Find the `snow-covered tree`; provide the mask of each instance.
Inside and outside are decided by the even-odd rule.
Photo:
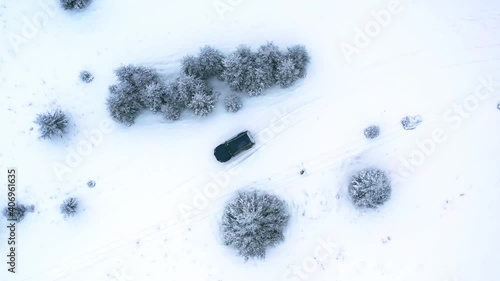
[[[65,113],[59,109],[57,109],[43,114],[39,114],[34,122],[39,125],[40,137],[43,139],[51,138],[55,136],[59,136],[61,137],[65,135],[67,131],[67,127],[69,122],[69,119]]]
[[[212,112],[214,109],[218,100],[219,93],[215,92],[211,89],[209,90],[200,90],[196,91],[188,105],[189,109],[193,110],[194,114],[200,116],[205,116]]]
[[[240,92],[248,92],[252,89],[252,85],[255,81],[255,55],[249,47],[243,45],[238,47],[238,49],[227,57],[224,61],[224,65],[225,69],[222,75],[224,79],[232,90]]]
[[[223,61],[225,57],[222,52],[210,46],[206,46],[201,49],[199,55],[195,57],[191,55],[184,57],[182,61],[182,72],[186,75],[205,80],[213,77],[217,77],[218,79],[222,79],[222,73],[224,69]]]
[[[182,111],[181,110],[179,107],[173,104],[169,103],[162,105],[161,109],[160,110],[161,114],[168,120],[174,121],[179,119]]]
[[[277,69],[276,80],[277,78],[277,83],[283,88],[287,88],[291,86],[297,80],[298,80],[299,71],[295,66],[294,62],[291,58],[285,57],[280,62]]]
[[[378,126],[373,125],[368,127],[364,130],[364,133],[365,137],[369,139],[373,139],[379,136],[380,132],[380,127]]]
[[[83,9],[90,5],[90,2],[91,4],[92,0],[60,0],[61,2],[62,7],[67,10],[76,10]]]
[[[296,81],[301,78],[305,78],[307,71],[307,66],[310,62],[310,58],[304,46],[300,45],[296,45],[288,48],[287,52],[283,55],[278,65],[276,78],[277,82],[282,88],[286,88],[291,86]]]
[[[141,100],[141,97],[138,93],[133,86],[132,86],[127,82],[121,82],[120,84],[114,85],[109,88],[110,94],[107,99],[107,107],[110,114],[112,118],[121,123],[131,126],[135,121],[141,110],[143,110],[144,106]]]
[[[65,200],[64,200],[60,207],[61,212],[65,217],[74,216],[77,212],[79,207],[79,203],[77,198],[71,197]]]
[[[212,88],[204,81],[198,78],[191,76],[183,75],[177,79],[174,86],[173,84],[168,94],[177,106],[187,108],[191,102],[195,94],[212,92]]]
[[[94,77],[90,72],[86,71],[82,71],[80,74],[80,78],[83,82],[88,83],[89,83],[93,81]]]
[[[419,115],[415,115],[417,116],[408,116],[404,117],[401,119],[401,123],[404,129],[407,130],[413,130],[419,126],[423,121],[422,117]]]
[[[225,106],[228,112],[236,112],[240,110],[243,106],[242,101],[240,96],[233,94],[226,96],[226,98],[224,100]]]
[[[161,79],[158,73],[154,69],[146,67],[141,66],[127,65],[128,66],[123,66],[115,70],[115,74],[117,75],[119,81],[123,83],[124,82],[133,87],[137,91],[143,91],[148,85],[156,83],[161,83]]]
[[[308,65],[310,61],[310,57],[304,45],[296,45],[295,46],[289,47],[286,56],[291,59],[294,63],[295,67],[298,71],[298,78],[303,78],[306,76],[307,70],[307,65]]]
[[[145,107],[150,110],[154,112],[159,112],[162,106],[167,103],[168,99],[167,91],[167,87],[161,81],[156,83],[152,83],[146,86],[146,89],[142,92],[141,96],[141,100]]]
[[[221,230],[224,244],[238,250],[239,254],[247,260],[250,258],[265,258],[266,250],[276,245],[284,240],[284,236],[283,232],[289,220],[290,215],[286,203],[276,196],[265,193],[261,191],[244,191],[238,193],[236,197],[226,205],[223,214],[221,226]]]
[[[258,50],[256,54],[256,65],[258,69],[261,69],[264,75],[263,80],[264,85],[269,87],[277,83],[278,67],[280,62],[283,58],[283,54],[281,52],[278,47],[271,42],[269,42],[266,44],[261,46]]]
[[[9,207],[5,207],[3,210],[2,214],[9,220],[13,220],[17,222],[19,222],[23,220],[26,214],[26,212],[32,212],[34,211],[34,207],[33,205],[29,206],[22,204],[17,203],[15,206]]]
[[[222,79],[222,74],[224,70],[224,65],[223,63],[225,56],[221,51],[210,46],[206,46],[201,49],[198,58],[200,69],[200,74],[199,78],[203,79],[207,79],[213,77],[220,79]]]
[[[390,198],[392,190],[390,181],[385,172],[377,169],[367,169],[359,172],[352,177],[348,190],[349,195],[354,205],[359,208],[376,208],[379,206],[384,204]]]

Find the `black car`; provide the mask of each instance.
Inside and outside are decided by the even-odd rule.
[[[215,148],[214,153],[216,159],[220,162],[227,162],[233,157],[242,152],[249,149],[254,146],[255,142],[254,142],[252,137],[248,131],[245,131],[240,133],[234,137],[220,145]]]

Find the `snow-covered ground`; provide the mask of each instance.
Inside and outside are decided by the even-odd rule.
[[[30,1],[0,0],[0,165],[2,186],[0,206],[7,205],[6,167],[17,167],[19,175],[18,201],[35,205],[37,209],[19,224],[17,274],[6,272],[7,232],[3,225],[0,232],[0,281],[91,280],[145,281],[152,280],[269,280],[500,281],[500,172],[500,110],[500,2],[491,0],[465,1],[393,1],[213,0],[169,1],[95,0],[88,9],[75,13],[56,8],[56,0]],[[270,40],[283,48],[295,44],[305,44],[312,58],[307,77],[288,89],[273,88],[260,97],[244,99],[244,109],[233,115],[221,108],[207,118],[186,117],[172,124],[153,114],[143,114],[131,128],[110,121],[105,104],[109,85],[115,83],[114,68],[131,63],[154,67],[166,76],[179,72],[181,58],[208,44],[230,53],[241,43],[256,47]],[[293,214],[282,243],[268,252],[265,260],[245,260],[221,243],[218,226],[224,204],[239,188],[257,187],[278,195],[287,201]],[[358,169],[375,166],[389,171],[393,180],[393,198],[377,211],[359,212],[348,200],[346,189],[349,176]],[[248,159],[243,156],[225,165],[216,162],[212,153],[215,146],[245,128],[257,134],[258,148]],[[72,115],[69,136],[55,140],[39,140],[34,116],[58,105]],[[71,195],[80,198],[84,211],[68,220],[59,213],[60,202]],[[425,121],[414,131],[403,131],[400,121],[403,116],[420,114]],[[381,125],[381,136],[373,141],[365,140],[362,129],[373,124]],[[102,135],[87,154],[73,159],[91,136]],[[83,84],[77,75],[86,68],[97,77],[91,84]],[[361,39],[357,28],[371,30],[372,37]],[[382,27],[373,21],[390,13]],[[95,189],[87,188],[87,180],[96,180]],[[67,170],[54,169],[67,164]]]

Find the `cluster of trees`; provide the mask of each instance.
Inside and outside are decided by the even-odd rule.
[[[241,46],[233,53],[227,56],[215,48],[208,46],[202,48],[197,56],[190,55],[183,58],[180,75],[173,81],[165,82],[155,70],[147,67],[130,65],[118,68],[115,72],[119,82],[109,88],[110,95],[107,100],[107,106],[111,116],[117,121],[131,126],[141,111],[146,110],[162,114],[166,118],[173,121],[179,119],[183,110],[191,110],[195,115],[205,116],[211,113],[215,108],[220,96],[209,84],[209,79],[218,79],[226,82],[233,91],[246,93],[251,96],[259,95],[265,90],[277,84],[285,88],[291,86],[296,80],[305,77],[307,64],[311,61],[304,46],[295,46],[288,48],[285,53],[272,43],[267,43],[254,52],[248,46]],[[237,112],[243,105],[240,97],[234,94],[229,94],[224,100],[226,109],[230,112]]]
[[[278,244],[284,240],[284,230],[288,223],[290,215],[286,202],[274,195],[269,194],[262,191],[255,190],[238,192],[236,196],[225,206],[221,222],[221,236],[225,245],[236,249],[239,255],[243,256],[247,260],[250,258],[265,258],[266,250]],[[360,209],[374,209],[381,206],[390,199],[392,189],[390,181],[386,173],[378,169],[373,168],[360,171],[354,174],[351,179],[348,188],[348,194],[354,206]]]
[[[28,212],[34,212],[36,206],[32,205],[27,205],[19,203],[14,206],[8,207],[8,206],[3,209],[2,214],[9,220],[13,220],[19,222],[23,220]],[[60,206],[60,210],[64,217],[74,216],[79,210],[79,203],[77,198],[71,197],[62,202]]]

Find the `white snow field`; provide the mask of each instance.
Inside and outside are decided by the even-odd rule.
[[[7,205],[7,167],[18,168],[18,202],[36,206],[17,227],[17,261],[15,274],[7,271],[7,220],[2,216],[0,235],[0,281],[78,281],[221,280],[458,281],[500,281],[500,130],[500,2],[492,0],[460,1],[389,0],[317,1],[291,0],[140,0],[96,0],[85,10],[73,12],[60,9],[56,0],[0,0],[0,164],[2,188],[0,206]],[[154,67],[167,78],[179,73],[181,58],[208,44],[228,53],[243,43],[255,48],[271,40],[282,49],[295,44],[305,44],[312,59],[306,76],[289,89],[272,88],[259,97],[244,97],[244,108],[236,114],[225,112],[221,101],[218,110],[204,119],[185,113],[180,121],[170,122],[158,115],[142,114],[131,128],[114,122],[109,116],[105,104],[109,86],[117,82],[113,70],[128,63]],[[288,202],[291,214],[284,242],[268,250],[264,260],[252,259],[246,262],[235,250],[222,245],[218,227],[224,205],[241,188],[258,188],[277,195]],[[348,179],[356,170],[376,166],[389,172],[394,185],[391,199],[378,210],[360,211],[354,207],[347,196]],[[41,140],[34,121],[36,115],[58,106],[70,114],[70,133],[62,139]],[[215,146],[243,130],[250,130],[257,138],[257,147],[225,164],[218,163],[212,153]],[[58,210],[62,201],[71,196],[80,198],[82,211],[74,217],[65,219]],[[406,115],[421,115],[424,121],[414,130],[404,131],[399,120]],[[381,126],[380,138],[366,140],[362,130],[373,124]],[[86,69],[96,76],[92,84],[81,83],[79,73]],[[86,187],[89,180],[97,182],[94,188]]]

